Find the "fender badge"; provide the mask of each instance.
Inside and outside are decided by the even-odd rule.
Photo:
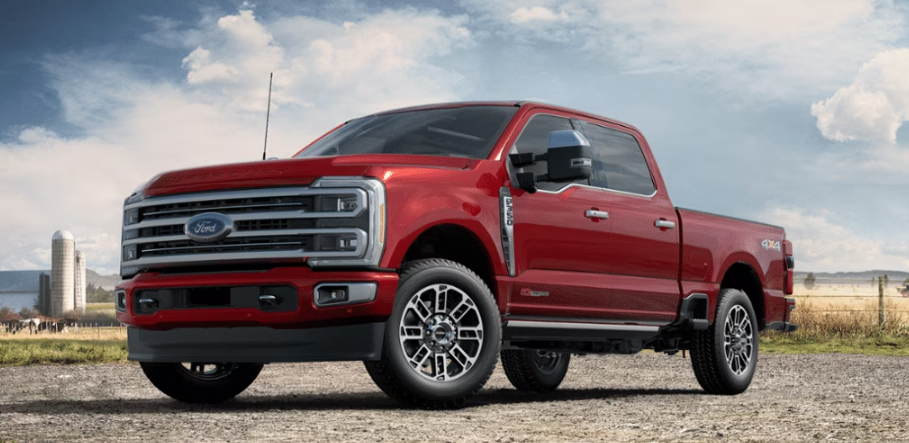
[[[766,239],[761,242],[762,249],[766,250],[770,250],[781,251],[781,242],[767,239]]]
[[[549,296],[550,293],[546,291],[534,291],[528,288],[522,288],[520,292],[520,295],[524,296],[541,297]]]

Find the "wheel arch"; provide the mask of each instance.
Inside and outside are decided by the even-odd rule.
[[[400,261],[396,265],[397,269],[406,262],[420,259],[433,258],[447,259],[463,265],[478,275],[489,288],[498,302],[498,294],[495,276],[496,272],[495,266],[486,244],[474,231],[462,225],[454,223],[440,223],[423,228],[409,244]]]
[[[763,330],[766,325],[765,308],[763,287],[760,276],[752,265],[744,261],[737,261],[729,266],[724,273],[720,285],[721,290],[726,288],[739,289],[746,293],[751,303],[758,321],[758,329]]]

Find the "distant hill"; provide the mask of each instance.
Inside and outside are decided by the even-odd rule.
[[[115,286],[120,280],[120,275],[110,275],[104,276],[99,274],[95,271],[87,268],[86,273],[86,280],[88,284],[92,284],[98,287],[100,287],[106,290],[113,290]]]

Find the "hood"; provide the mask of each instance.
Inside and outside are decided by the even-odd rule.
[[[370,166],[420,166],[436,168],[457,169],[466,168],[472,160],[468,158],[442,157],[434,156],[381,154],[383,155],[368,155],[276,160],[229,164],[172,171],[161,174],[149,181],[140,191],[147,196],[241,188],[307,185],[319,177],[328,176],[362,176]]]

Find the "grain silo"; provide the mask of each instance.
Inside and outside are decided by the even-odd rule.
[[[74,309],[75,293],[74,289],[75,277],[75,245],[73,235],[66,230],[60,230],[53,234],[52,246],[51,293],[50,305],[47,314],[52,317],[62,317],[64,313]]]
[[[86,306],[86,266],[84,254],[80,251],[76,251],[75,253],[74,298],[74,308],[79,313],[84,313]]]

